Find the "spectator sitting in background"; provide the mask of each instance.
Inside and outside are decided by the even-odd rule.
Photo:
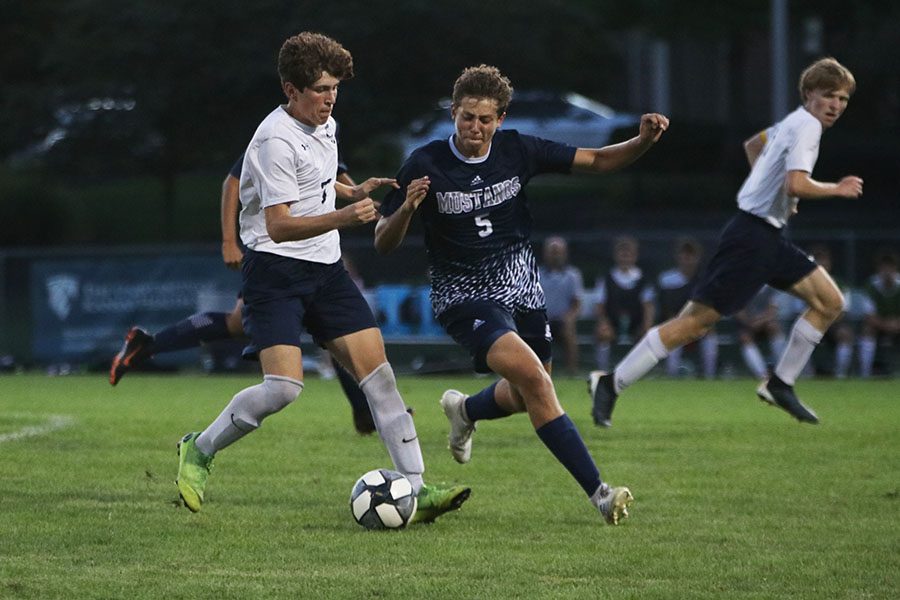
[[[778,307],[775,295],[775,289],[767,285],[757,293],[743,309],[736,313],[734,317],[738,327],[738,335],[741,346],[741,353],[744,360],[754,377],[760,380],[765,380],[768,376],[767,361],[763,356],[757,342],[763,339],[768,342],[771,357],[780,356],[784,348],[785,336],[782,327],[778,320]]]
[[[581,271],[568,263],[568,244],[562,237],[554,236],[546,239],[543,248],[543,264],[539,270],[540,283],[543,289],[547,308],[547,313],[555,350],[562,348],[564,353],[566,371],[570,374],[576,374],[579,359],[578,352],[576,324],[580,310],[583,291],[583,281]]]
[[[703,253],[702,246],[694,238],[681,238],[675,242],[675,267],[666,271],[659,275],[657,285],[660,314],[657,322],[663,322],[675,317],[690,298],[698,278],[698,269]],[[712,330],[698,341],[701,354],[703,374],[706,379],[715,378],[718,358],[718,335]],[[678,376],[682,369],[682,356],[684,347],[678,347],[670,352],[666,362],[667,374],[673,377]]]
[[[611,271],[597,282],[598,291],[596,309],[597,322],[595,335],[597,340],[596,361],[599,369],[608,370],[610,362],[611,346],[616,339],[629,344],[636,338],[641,338],[653,324],[655,315],[655,291],[637,264],[639,253],[639,245],[635,237],[623,236],[615,239],[613,250],[615,265]]]
[[[861,376],[870,377],[873,373],[877,351],[889,352],[900,343],[900,273],[898,273],[898,257],[894,251],[884,251],[876,258],[876,272],[869,280],[866,286],[867,302],[864,312],[865,316],[862,338],[860,342],[860,360]],[[891,370],[890,365],[884,363],[883,370],[888,375]],[[882,362],[888,363],[885,357]]]

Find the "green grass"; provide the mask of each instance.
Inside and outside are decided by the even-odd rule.
[[[461,512],[400,532],[366,532],[353,522],[347,505],[350,488],[360,473],[390,463],[378,439],[356,436],[337,383],[310,379],[301,399],[215,460],[203,512],[193,515],[175,502],[176,440],[185,432],[205,426],[236,391],[257,381],[257,377],[129,376],[113,390],[102,376],[53,378],[17,374],[0,378],[0,539],[0,598],[722,598],[897,598],[900,591],[900,381],[802,381],[798,390],[823,418],[820,427],[800,425],[779,411],[755,401],[752,381],[644,381],[622,398],[612,430],[598,430],[590,423],[583,381],[560,379],[557,390],[610,483],[629,485],[636,496],[631,518],[618,527],[605,526],[579,488],[540,443],[523,415],[479,425],[471,464],[455,465],[445,448],[446,423],[435,400],[450,385],[473,393],[489,380],[400,377],[404,398],[417,408],[416,420],[428,467],[427,480],[469,483],[475,491]],[[72,417],[70,426],[36,436],[11,439],[13,433],[47,423],[52,414]]]

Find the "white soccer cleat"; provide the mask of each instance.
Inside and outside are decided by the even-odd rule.
[[[634,499],[630,491],[627,487],[615,487],[611,488],[604,484],[594,495],[591,500],[594,504],[607,523],[611,525],[618,525],[620,519],[628,518],[628,506],[630,506]]]
[[[451,389],[445,391],[440,400],[441,406],[450,424],[450,431],[448,436],[449,448],[454,459],[459,463],[463,464],[469,462],[471,455],[472,442],[471,438],[476,426],[465,416],[464,403],[468,396],[456,390]]]

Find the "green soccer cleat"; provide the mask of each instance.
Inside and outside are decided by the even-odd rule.
[[[471,493],[471,488],[463,486],[454,486],[447,488],[442,488],[432,485],[424,484],[417,495],[417,509],[410,522],[415,523],[430,523],[443,514],[460,508],[463,503],[468,499]]]
[[[196,439],[201,433],[193,432],[184,436],[178,444],[179,466],[176,482],[180,496],[185,506],[193,512],[198,512],[203,502],[205,486],[212,463],[214,457],[203,454],[196,446]]]

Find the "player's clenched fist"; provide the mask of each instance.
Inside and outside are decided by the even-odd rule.
[[[837,184],[837,195],[843,197],[856,198],[861,196],[863,192],[863,180],[856,176],[844,176]]]
[[[364,224],[376,220],[378,215],[374,201],[370,198],[365,198],[340,209],[346,221],[346,224],[350,226]]]
[[[654,142],[658,141],[664,131],[666,131],[669,125],[669,121],[667,117],[658,113],[648,113],[641,116],[640,127],[640,137],[642,141],[650,141]]]

